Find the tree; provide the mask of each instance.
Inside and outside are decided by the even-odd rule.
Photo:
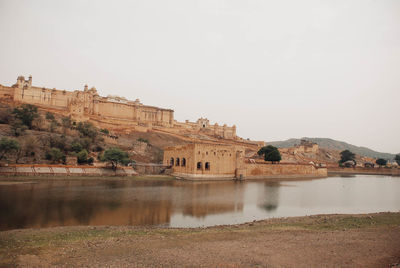
[[[397,163],[399,166],[400,164],[400,154],[397,154],[394,159]]]
[[[83,137],[88,137],[92,139],[94,141],[97,136],[98,132],[97,133],[97,128],[93,126],[93,124],[89,122],[83,122],[85,123],[79,122],[77,126],[77,130],[80,132]]]
[[[340,153],[341,157],[340,161],[338,162],[341,163],[342,163],[352,160],[354,161],[355,159],[355,154],[348,150],[345,150]]]
[[[71,120],[69,117],[63,117],[61,120],[62,130],[63,128],[63,133],[66,134],[68,128],[71,128],[72,125]]]
[[[80,143],[76,141],[77,142],[73,142],[71,145],[71,150],[77,153],[80,153],[78,152],[82,151],[83,147]]]
[[[281,160],[281,155],[278,149],[274,149],[276,150],[271,151],[267,154],[265,155],[264,160],[267,161],[271,161],[272,163],[276,162],[280,162]]]
[[[49,158],[47,159],[52,160],[53,163],[59,163],[61,161],[65,162],[66,157],[64,153],[58,148],[51,148],[51,150],[47,153],[46,158]]]
[[[20,119],[14,119],[11,124],[10,127],[12,135],[16,136],[17,137],[23,134],[28,128],[26,125],[24,125]]]
[[[101,161],[111,163],[113,171],[114,170],[116,170],[118,164],[127,164],[129,161],[129,157],[127,153],[118,148],[111,148],[106,150],[101,158]]]
[[[264,160],[267,161],[271,161],[272,163],[281,161],[281,155],[278,149],[278,148],[275,147],[271,145],[269,145],[261,148],[257,153],[259,155],[264,155]]]
[[[55,120],[54,114],[50,113],[52,112],[47,112],[45,118],[48,120]]]
[[[87,163],[88,159],[88,152],[84,149],[80,151],[77,155],[77,160],[78,164],[82,164]]]
[[[378,164],[380,166],[386,166],[387,162],[387,160],[380,158],[376,160],[376,164]]]
[[[35,118],[38,118],[39,116],[37,107],[29,104],[24,104],[20,107],[14,108],[13,113],[17,119],[21,120],[22,124],[26,125],[29,129],[32,129],[32,124]]]
[[[19,151],[20,147],[19,143],[15,139],[11,139],[6,137],[2,137],[0,141],[0,160],[2,160],[8,154],[15,152],[15,153]]]
[[[260,149],[257,153],[257,154],[261,156],[261,155],[265,155],[264,156],[270,152],[277,149],[277,148],[271,145],[267,145],[269,146],[265,146]]]

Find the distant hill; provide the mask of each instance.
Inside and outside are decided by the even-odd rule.
[[[393,160],[395,156],[394,154],[378,152],[371,149],[365,147],[361,147],[346,143],[346,142],[339,141],[328,138],[311,138],[306,137],[302,138],[316,143],[322,148],[341,151],[346,149],[352,152],[362,156],[374,158],[383,158],[389,160]],[[272,145],[281,148],[285,148],[294,146],[296,144],[300,144],[300,139],[293,138],[283,141],[266,142],[268,145]]]

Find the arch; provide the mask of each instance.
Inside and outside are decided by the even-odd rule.
[[[174,159],[172,156],[170,160],[170,165],[173,166],[174,166]]]
[[[202,168],[202,162],[197,162],[197,170],[201,170]]]
[[[184,158],[182,158],[182,161],[181,166],[185,167],[186,165],[186,159]]]
[[[176,166],[180,166],[180,159],[178,158],[176,158]]]
[[[205,165],[205,170],[210,170],[210,162],[206,162]]]

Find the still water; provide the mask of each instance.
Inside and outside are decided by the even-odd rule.
[[[343,213],[366,213],[386,211],[400,211],[400,177],[358,175],[351,177],[334,177],[312,180],[271,182],[263,181],[252,181],[236,182],[232,181],[216,182],[195,182],[171,180],[131,180],[121,179],[43,180],[14,184],[0,183],[0,231],[19,228],[32,228],[58,226],[87,225],[124,225],[178,227],[193,227],[240,223],[275,217],[300,216],[316,214]]]

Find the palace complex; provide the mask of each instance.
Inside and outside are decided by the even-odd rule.
[[[27,80],[23,76],[19,76],[16,83],[10,87],[0,85],[0,100],[12,106],[23,104],[31,104],[36,106],[41,110],[67,117],[76,122],[88,121],[100,128],[106,128],[115,135],[132,134],[136,132],[150,132],[168,134],[171,138],[178,138],[180,143],[170,143],[160,148],[164,150],[163,165],[171,167],[174,175],[182,177],[197,178],[258,178],[287,176],[317,177],[326,176],[327,170],[318,166],[309,164],[285,163],[275,165],[252,159],[261,146],[266,144],[261,141],[253,141],[242,139],[236,135],[236,126],[213,124],[206,118],[201,118],[194,122],[187,121],[179,122],[174,119],[174,110],[162,108],[142,104],[138,99],[132,101],[122,97],[114,96],[101,97],[94,87],[90,88],[85,85],[83,90],[77,90],[71,91],[33,86],[31,75]],[[303,141],[300,145],[295,148],[287,154],[294,155],[300,152],[304,154],[314,153],[318,151],[318,145]]]
[[[0,85],[0,99],[17,104],[23,103],[36,105],[40,108],[71,117],[75,121],[90,121],[99,127],[106,128],[117,133],[119,132],[128,133],[131,131],[161,130],[177,134],[182,134],[199,133],[221,139],[242,140],[236,136],[236,126],[219,125],[216,123],[212,126],[207,118],[201,118],[194,122],[177,122],[174,118],[174,111],[171,109],[166,109],[142,104],[137,98],[134,102],[123,97],[113,96],[102,97],[93,86],[90,90],[86,84],[83,90],[68,91],[64,90],[33,86],[31,76],[26,80],[23,76],[19,76],[16,83],[10,87]],[[242,139],[243,142],[252,143]]]
[[[249,179],[291,177],[307,177],[311,178],[318,177],[327,177],[327,168],[311,164],[287,163],[277,164],[266,163],[265,161],[257,161],[254,159],[246,158],[245,153],[245,148],[242,146],[222,145],[202,143],[194,143],[190,144],[168,147],[164,149],[164,155],[163,164],[171,167],[174,175],[180,177],[192,179],[221,179],[226,178]]]

